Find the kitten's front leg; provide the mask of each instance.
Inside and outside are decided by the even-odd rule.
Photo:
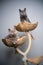
[[[31,23],[29,19],[29,18],[26,17],[26,21],[30,23]]]
[[[20,21],[23,22],[24,22],[24,18],[20,17]]]

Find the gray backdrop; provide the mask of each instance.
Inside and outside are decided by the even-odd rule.
[[[22,56],[18,54],[15,54],[15,49],[14,48],[10,48],[4,45],[1,39],[5,37],[8,33],[8,28],[11,28],[12,29],[14,25],[16,25],[20,22],[19,13],[19,9],[18,11],[19,7],[21,9],[26,8],[27,10],[27,14],[29,18],[32,23],[36,21],[38,21],[38,26],[35,30],[31,32],[35,39],[36,40],[32,40],[32,44],[31,49],[27,56],[30,57],[37,57],[43,55],[43,0],[8,0],[10,1],[6,0],[1,0],[0,3],[0,65],[23,65],[22,58]],[[21,49],[24,50],[25,50],[28,44],[28,40],[27,39],[24,45],[22,45]],[[18,32],[17,34],[21,35],[19,36],[25,35],[27,34]],[[29,63],[31,64],[27,63],[30,65],[35,65],[31,63]],[[39,65],[43,65],[43,61],[42,63]]]

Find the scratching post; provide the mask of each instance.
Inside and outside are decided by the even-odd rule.
[[[23,52],[18,48],[16,48],[17,52],[24,57],[23,58],[24,65],[27,65],[26,61],[27,59],[27,55],[30,50],[31,46],[31,36],[29,32],[27,32],[29,43],[28,41],[28,46],[25,52]]]
[[[29,41],[28,46],[25,52],[23,52],[18,48],[16,48],[17,52],[22,55],[24,56],[27,55],[27,54],[29,51],[31,47],[31,36],[29,32],[27,32],[28,37]]]

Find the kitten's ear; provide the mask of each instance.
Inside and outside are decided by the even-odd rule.
[[[8,32],[11,32],[11,29],[8,29]]]
[[[21,9],[19,9],[19,12],[21,12]]]
[[[26,11],[26,8],[24,8],[24,11]]]

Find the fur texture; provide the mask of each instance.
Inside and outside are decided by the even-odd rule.
[[[23,22],[25,21],[30,22],[29,18],[28,17],[26,12],[26,8],[24,8],[24,10],[19,9],[20,17],[20,21]]]

